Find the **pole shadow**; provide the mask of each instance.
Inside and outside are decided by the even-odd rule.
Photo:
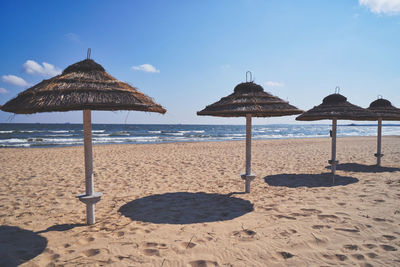
[[[323,173],[321,174],[283,174],[271,175],[264,177],[264,181],[271,186],[283,186],[291,188],[304,187],[314,188],[315,187],[324,187],[343,186],[354,183],[360,181],[356,178],[347,176],[334,175],[334,184],[333,181],[333,175],[329,173]]]
[[[134,200],[120,207],[119,212],[125,216],[135,221],[149,222],[157,224],[186,224],[210,222],[230,220],[243,215],[254,210],[253,205],[250,201],[230,196],[230,194],[226,195],[220,194],[210,194],[202,192],[193,193],[187,192],[176,192],[153,195]]]
[[[5,225],[0,225],[0,266],[5,266],[12,267],[20,265],[34,258],[43,252],[46,247],[48,242],[46,238],[43,237],[32,231],[22,229],[18,227]]]
[[[343,163],[341,164],[337,164],[336,166],[336,170],[340,170],[348,172],[365,172],[374,173],[389,172],[393,172],[400,171],[400,168],[388,167],[379,167],[376,165],[367,165],[355,163]],[[330,165],[325,167],[326,169],[330,169],[331,167]]]

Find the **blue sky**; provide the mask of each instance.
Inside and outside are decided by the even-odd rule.
[[[272,1],[263,0],[173,1],[34,1],[2,0],[0,4],[0,26],[2,30],[0,46],[0,105],[27,88],[58,73],[68,66],[85,58],[87,48],[92,48],[92,58],[118,79],[132,84],[167,108],[167,113],[163,115],[140,112],[93,112],[93,123],[169,123],[196,124],[244,124],[244,118],[221,118],[195,115],[197,111],[231,93],[236,84],[245,81],[245,72],[250,69],[256,82],[266,90],[303,110],[307,110],[321,103],[323,97],[334,92],[335,86],[340,86],[340,93],[346,96],[351,103],[366,107],[380,95],[390,100],[394,106],[400,107],[400,0]],[[61,112],[29,115],[16,115],[11,122],[61,122],[82,123],[82,112]],[[296,123],[293,116],[286,117],[254,119],[256,124],[280,123]],[[0,111],[0,122],[8,122],[11,114]]]

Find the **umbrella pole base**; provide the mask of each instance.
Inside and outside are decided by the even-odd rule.
[[[336,165],[340,162],[336,160],[328,160],[328,162],[331,166],[331,173],[334,174],[335,174],[336,170]]]
[[[85,203],[86,205],[86,214],[87,220],[86,220],[88,225],[91,225],[95,223],[95,204],[100,201],[102,194],[101,192],[96,192],[91,195],[81,194],[77,196],[81,202]]]
[[[244,181],[245,179],[245,193],[250,193],[250,182],[254,180],[256,176],[255,174],[242,174],[241,177]]]
[[[377,166],[380,167],[381,167],[381,158],[385,155],[380,153],[375,153],[374,155],[377,159]]]

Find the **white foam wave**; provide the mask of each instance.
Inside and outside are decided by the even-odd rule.
[[[48,132],[57,133],[69,133],[69,131],[65,130],[56,130],[54,131],[50,131]]]

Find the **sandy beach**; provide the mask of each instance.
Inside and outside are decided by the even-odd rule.
[[[96,206],[96,225],[85,226],[85,205],[74,196],[84,192],[84,174],[83,147],[11,149],[0,149],[0,266],[114,266],[325,266],[329,265],[350,266],[400,266],[400,137],[383,137],[383,143],[382,168],[375,169],[376,137],[351,137],[338,139],[337,148],[338,169],[334,185],[327,168],[330,151],[330,139],[289,139],[253,141],[252,170],[257,176],[251,185],[251,194],[243,194],[244,184],[239,175],[244,172],[245,158],[245,141],[124,145],[94,145],[94,167],[95,189],[103,193],[102,199]]]

